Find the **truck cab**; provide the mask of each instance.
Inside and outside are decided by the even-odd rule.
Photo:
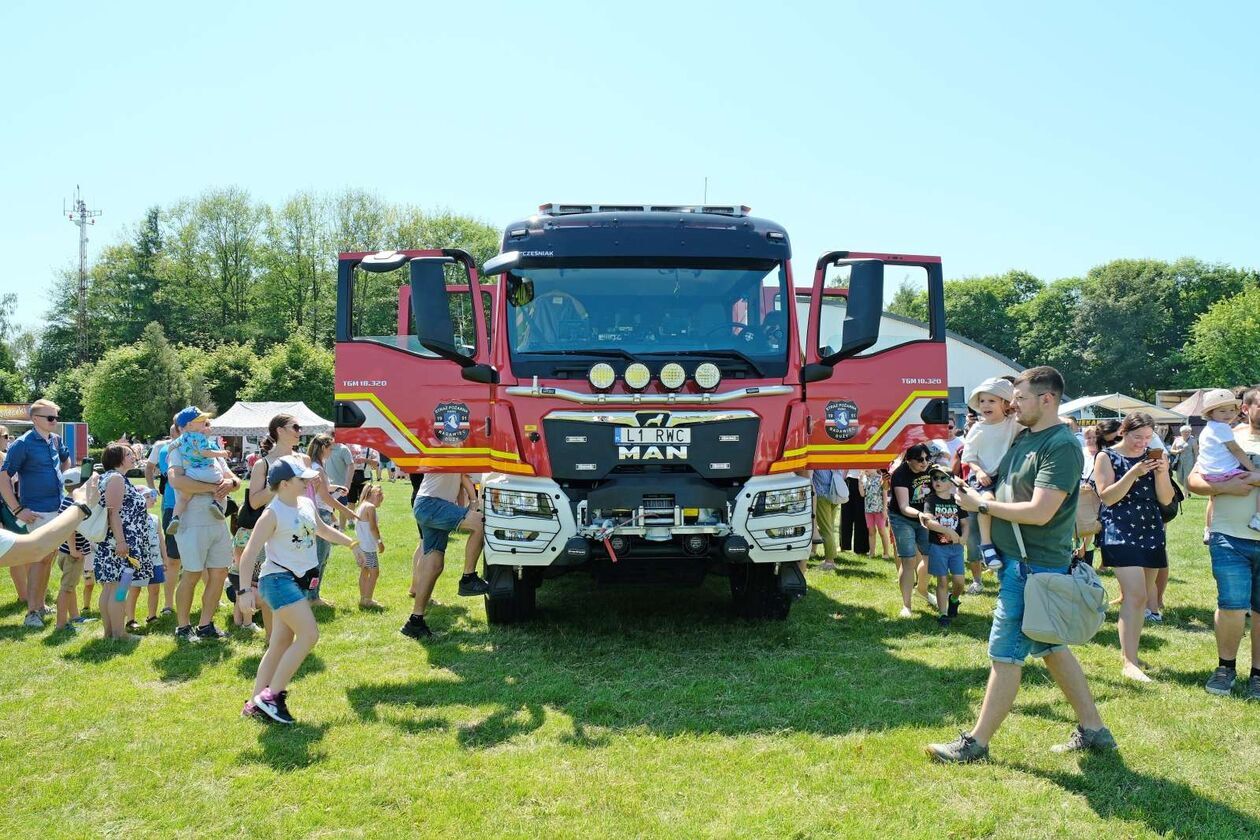
[[[710,572],[727,576],[737,612],[751,618],[784,618],[805,584],[798,565],[811,551],[813,502],[809,470],[886,466],[905,446],[939,434],[947,418],[944,324],[939,258],[833,251],[816,262],[812,286],[797,288],[793,283],[789,237],[783,228],[738,206],[584,205],[551,204],[505,229],[500,253],[479,269],[461,250],[342,253],[339,263],[336,366],[337,438],[376,448],[405,470],[483,473],[488,620],[496,624],[532,616],[536,589],[545,579],[577,570],[602,580],[657,579],[698,583]],[[925,341],[878,347],[885,269],[922,271],[931,311],[931,337]]]

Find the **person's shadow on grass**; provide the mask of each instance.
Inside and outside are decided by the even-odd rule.
[[[1169,838],[1203,838],[1213,840],[1260,837],[1260,821],[1222,801],[1208,798],[1182,783],[1138,772],[1128,767],[1119,750],[1106,753],[1084,753],[1080,760],[1080,773],[1053,772],[1016,764],[1005,766],[1042,778],[1059,786],[1066,792],[1084,797],[1093,811],[1102,819],[1144,823],[1152,833]]]
[[[197,677],[207,666],[211,666],[231,657],[233,647],[228,640],[207,640],[198,642],[180,641],[164,655],[155,660],[153,664],[163,682],[183,682]]]
[[[361,721],[384,721],[407,733],[454,729],[461,745],[470,749],[491,747],[539,729],[552,709],[572,719],[571,743],[595,746],[605,741],[600,731],[642,728],[667,736],[689,733],[742,734],[799,731],[828,735],[891,729],[906,725],[940,726],[969,720],[988,675],[988,663],[967,666],[923,661],[900,649],[903,640],[918,633],[938,635],[934,620],[897,620],[870,608],[839,603],[815,588],[794,607],[791,621],[754,623],[731,619],[725,593],[716,594],[717,584],[686,590],[590,587],[560,581],[560,597],[539,607],[556,614],[550,620],[518,628],[485,628],[461,607],[432,610],[430,624],[443,635],[425,644],[429,666],[450,672],[456,679],[379,680],[348,688],[348,703]],[[451,707],[491,708],[489,714],[472,723],[451,719]],[[987,635],[987,617],[973,616],[977,626],[969,632]],[[400,637],[397,644],[418,644]]]
[[[256,724],[260,727],[258,738],[259,749],[242,752],[237,759],[238,764],[264,764],[278,772],[287,772],[306,768],[326,758],[324,750],[313,750],[314,745],[322,741],[329,727],[327,723],[316,725],[297,723],[288,725],[261,721]]]

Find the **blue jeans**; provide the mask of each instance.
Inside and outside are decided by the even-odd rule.
[[[926,556],[928,552],[928,531],[916,520],[912,520],[898,514],[890,514],[888,518],[896,544],[896,551],[899,558],[912,558],[917,553]]]
[[[292,575],[286,572],[264,575],[259,580],[259,595],[272,611],[276,611],[303,600],[305,596],[303,592]]]
[[[443,499],[434,497],[417,496],[412,513],[422,530],[422,553],[426,554],[433,551],[445,552],[451,531],[455,530],[467,515],[469,509]]]
[[[1068,568],[1048,567],[1022,563],[1015,559],[1001,555],[1003,562],[1000,577],[1000,585],[989,640],[989,656],[994,661],[1022,665],[1029,655],[1039,658],[1059,650],[1067,650],[1065,645],[1051,645],[1031,639],[1023,633],[1022,629],[1025,601],[1025,587],[1029,573],[1068,573]]]
[[[1210,539],[1209,548],[1212,570],[1218,589],[1218,608],[1222,610],[1260,612],[1260,540],[1250,540],[1213,532]]]

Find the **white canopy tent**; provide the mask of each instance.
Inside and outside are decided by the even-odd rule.
[[[216,434],[229,437],[261,437],[269,434],[268,426],[272,418],[278,414],[288,414],[294,416],[301,427],[304,436],[331,432],[334,428],[332,422],[322,418],[312,411],[302,402],[244,402],[238,401],[226,412],[210,421],[210,428]]]
[[[1071,416],[1079,420],[1097,420],[1121,416],[1138,411],[1147,412],[1158,423],[1182,423],[1185,419],[1184,415],[1120,393],[1082,397],[1060,405],[1058,413],[1061,417]]]

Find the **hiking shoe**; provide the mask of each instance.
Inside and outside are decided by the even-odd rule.
[[[987,759],[989,754],[988,747],[978,743],[969,732],[960,732],[959,738],[949,743],[936,743],[926,745],[925,752],[935,760],[948,763],[968,763]]]
[[[253,697],[252,703],[255,707],[273,721],[284,724],[292,724],[296,721],[289,712],[286,703],[287,691],[273,692],[269,687]]]
[[[166,535],[173,536],[178,533],[180,525],[180,521],[178,516],[173,516],[164,530]]]
[[[400,628],[400,633],[414,639],[421,639],[432,638],[434,634],[425,621],[423,617],[416,618],[412,617]]]
[[[38,612],[33,611],[29,611],[24,619],[23,626],[27,628],[36,629],[42,629],[44,626],[44,621]]]
[[[1162,623],[1163,619],[1162,611],[1154,611],[1147,609],[1144,616],[1145,621],[1158,623]]]
[[[475,572],[461,576],[459,581],[458,590],[458,596],[469,597],[486,594],[490,588],[488,582],[480,577]]]
[[[981,582],[977,581],[973,581],[966,589],[966,594],[971,595],[979,595],[983,593],[983,586]]]
[[[228,634],[224,631],[217,629],[213,621],[206,625],[197,627],[195,631],[196,638],[204,640],[207,639],[221,639],[226,638]]]
[[[1229,696],[1232,692],[1236,679],[1236,669],[1218,666],[1203,688],[1207,693],[1218,696]]]
[[[174,636],[177,641],[190,641],[193,637],[193,629],[191,625],[186,625],[175,628]]]
[[[1250,676],[1248,689],[1244,699],[1251,700],[1260,701],[1260,676]]]
[[[1108,728],[1104,726],[1096,730],[1088,730],[1078,725],[1066,743],[1052,746],[1051,751],[1055,753],[1064,753],[1085,750],[1102,751],[1117,749],[1117,743]]]

